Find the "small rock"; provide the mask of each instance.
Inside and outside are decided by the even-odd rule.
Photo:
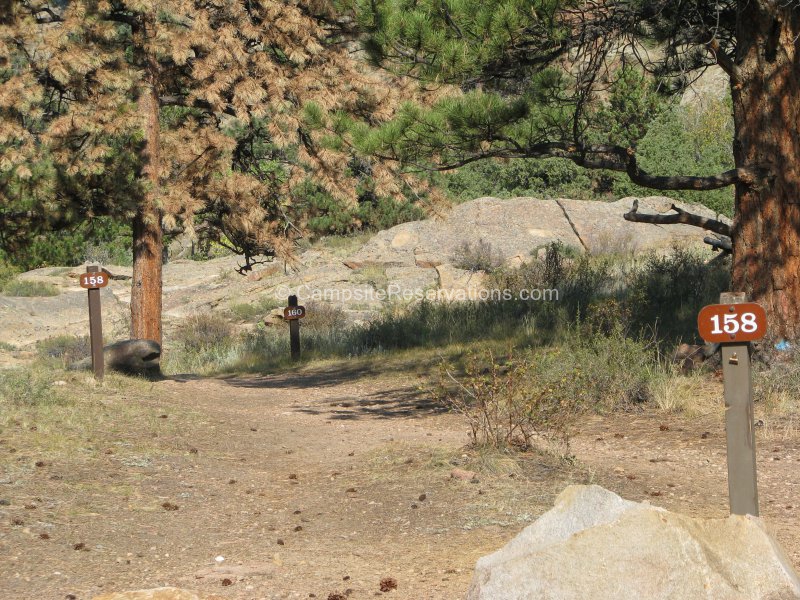
[[[458,468],[454,468],[450,473],[450,477],[453,478],[467,481],[471,481],[476,479],[478,475],[474,472]]]
[[[385,593],[393,590],[397,589],[397,582],[394,578],[390,577],[385,577],[380,582],[380,591]]]

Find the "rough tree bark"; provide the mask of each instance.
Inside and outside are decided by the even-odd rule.
[[[159,204],[160,143],[158,69],[156,58],[147,51],[147,39],[148,27],[144,23],[137,32],[136,46],[143,58],[145,73],[138,102],[138,108],[145,122],[145,151],[146,161],[145,174],[149,183],[145,197],[137,209],[133,224],[133,270],[131,304],[131,334],[133,339],[147,339],[162,343],[161,317],[162,313],[162,255],[163,247],[162,216]]]
[[[770,337],[800,338],[800,131],[800,9],[791,3],[778,3],[768,0],[740,2],[737,37],[737,54],[730,73],[735,127],[734,156],[737,167],[766,169],[768,176],[750,185],[740,182],[736,184],[736,203],[733,234],[733,290],[743,291],[765,307],[770,318]]]

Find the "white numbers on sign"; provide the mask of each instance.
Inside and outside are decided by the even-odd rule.
[[[714,325],[711,333],[716,334],[728,333],[729,334],[735,334],[741,330],[743,333],[751,333],[755,332],[757,328],[756,315],[750,312],[739,314],[724,314],[720,324],[720,315],[713,315],[710,319]]]
[[[746,333],[751,333],[755,332],[757,328],[756,315],[753,313],[743,313],[741,316],[741,330]]]

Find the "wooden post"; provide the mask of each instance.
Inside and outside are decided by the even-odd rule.
[[[749,342],[721,343],[724,388],[729,498],[731,514],[750,515],[759,516],[756,464],[754,418]],[[721,293],[720,304],[738,304],[746,301],[745,294],[737,292]]]
[[[92,366],[95,378],[99,380],[103,380],[104,374],[103,340],[101,312],[101,300],[100,295],[102,291],[98,288],[92,288],[88,290],[88,299],[90,330],[90,335]],[[87,273],[101,273],[99,266],[87,266]]]
[[[293,319],[289,321],[290,341],[291,360],[296,361],[300,359],[300,324],[299,319]],[[298,307],[298,299],[296,295],[290,295],[288,298],[288,307]]]

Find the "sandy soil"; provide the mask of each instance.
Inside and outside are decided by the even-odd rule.
[[[722,412],[689,419],[649,411],[588,418],[571,445],[577,459],[572,464],[533,454],[518,460],[464,450],[467,435],[460,417],[444,412],[419,391],[414,377],[377,375],[353,368],[266,377],[165,380],[108,398],[106,409],[111,413],[122,404],[139,403],[145,410],[115,431],[100,432],[62,452],[25,443],[31,425],[21,422],[0,432],[0,596],[5,600],[89,599],[102,592],[172,585],[217,593],[231,599],[336,598],[337,593],[353,599],[381,596],[430,600],[464,598],[476,559],[501,546],[551,505],[554,497],[569,483],[596,482],[625,496],[696,515],[720,518],[728,513]],[[798,437],[792,426],[759,429],[760,494],[763,514],[797,567],[800,559],[797,486],[800,482]],[[477,483],[450,477],[455,467],[478,471]],[[382,594],[381,580],[394,579],[398,589]]]

